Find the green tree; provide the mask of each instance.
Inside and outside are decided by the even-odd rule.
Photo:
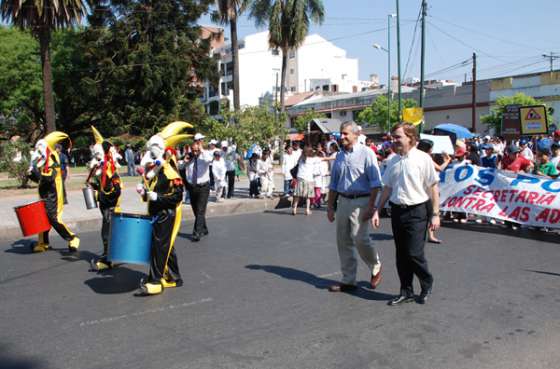
[[[44,106],[45,112],[46,130],[49,132],[56,130],[52,79],[52,74],[50,56],[50,44],[53,31],[57,29],[66,28],[78,23],[85,14],[86,10],[86,1],[80,0],[0,0],[0,14],[3,20],[7,21],[22,29],[29,29],[39,42],[40,55],[42,68]]]
[[[10,140],[3,143],[0,147],[0,170],[8,172],[9,177],[17,179],[21,188],[27,187],[28,180],[27,173],[30,163],[30,156],[31,146],[20,138],[16,140]]]
[[[0,116],[4,117],[0,130],[4,136],[8,138],[14,135],[22,136],[27,141],[32,141],[40,132],[39,128],[44,124],[44,114],[42,100],[42,87],[38,45],[35,39],[28,33],[14,28],[0,27]]]
[[[310,111],[307,111],[301,115],[297,116],[294,122],[293,128],[297,129],[300,132],[307,130],[307,126],[310,121],[314,119],[322,119],[326,118],[326,115],[322,113],[318,113],[312,110],[308,110]]]
[[[389,125],[387,121],[388,109],[388,100],[386,95],[379,95],[373,102],[373,103],[358,114],[357,121],[364,126],[370,125],[379,127],[384,132],[389,131],[392,126],[399,121],[398,108],[398,101],[392,100],[389,113],[390,119]],[[417,107],[418,103],[413,99],[405,99],[403,102],[403,109],[408,108]]]
[[[271,48],[279,48],[282,52],[282,61],[280,103],[281,112],[285,110],[284,101],[284,94],[286,87],[286,75],[289,50],[296,50],[304,41],[309,29],[311,22],[321,24],[324,18],[324,8],[321,0],[254,0],[251,7],[250,16],[254,18],[257,26],[262,26],[268,24],[269,38],[269,44]]]
[[[490,114],[481,117],[481,121],[488,126],[495,129],[495,132],[501,133],[502,117],[507,105],[511,105],[516,104],[523,106],[538,105],[545,105],[544,103],[530,96],[526,95],[522,93],[519,93],[513,96],[507,96],[499,97],[496,101],[495,105],[491,109]],[[553,121],[553,118],[549,114],[548,119],[550,125]]]
[[[238,51],[239,49],[237,33],[237,19],[246,9],[250,1],[248,0],[216,0],[216,10],[212,13],[211,17],[213,21],[224,25],[230,24],[231,47],[233,70],[234,110],[239,111],[240,109],[240,100],[239,67],[239,62]]]
[[[209,79],[213,81],[217,79],[216,65],[210,54],[210,40],[202,40],[200,30],[196,23],[200,16],[208,11],[211,0],[162,0],[154,1],[124,0],[113,2],[100,0],[92,2],[92,13],[88,20],[89,25],[82,39],[84,56],[87,72],[83,79],[84,88],[82,98],[88,102],[88,107],[75,124],[77,130],[85,130],[92,123],[108,136],[118,136],[125,133],[136,135],[150,135],[172,120],[187,120],[186,114],[200,118],[200,103],[196,98],[201,94],[202,86],[198,81]],[[200,122],[191,121],[194,125]]]

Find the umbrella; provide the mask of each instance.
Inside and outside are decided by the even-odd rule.
[[[448,123],[444,123],[436,126],[435,129],[436,135],[438,130],[441,131],[454,134],[457,139],[469,139],[475,137],[476,135],[472,133],[466,128],[462,126],[456,124]]]

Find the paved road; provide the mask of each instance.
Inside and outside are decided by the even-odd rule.
[[[28,253],[25,243],[3,243],[0,261],[0,368],[135,368],[197,368],[407,368],[557,368],[560,361],[560,246],[555,243],[502,234],[447,228],[439,233],[445,245],[428,247],[427,254],[436,279],[434,295],[427,305],[410,304],[391,308],[385,304],[398,289],[392,240],[386,219],[381,231],[373,235],[384,263],[384,280],[376,292],[366,289],[367,271],[360,265],[361,289],[356,294],[331,294],[324,289],[339,276],[338,257],[333,241],[334,231],[320,211],[309,217],[272,213],[215,218],[209,221],[211,236],[199,243],[191,243],[183,232],[176,246],[186,286],[167,290],[160,297],[134,298],[133,293],[145,271],[143,267],[122,267],[100,276],[88,271],[88,260],[100,247],[97,233],[82,234],[83,247],[77,257],[66,255],[60,238],[53,244],[61,250],[36,255]],[[192,224],[186,223],[182,232],[190,231]]]

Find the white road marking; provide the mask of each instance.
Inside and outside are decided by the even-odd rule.
[[[124,319],[137,317],[149,314],[162,312],[165,311],[179,309],[210,302],[214,300],[211,298],[205,298],[200,300],[191,302],[181,303],[183,304],[165,306],[160,308],[153,309],[127,314],[99,319],[95,320],[85,321],[80,323],[80,327],[96,325],[104,323],[112,322]]]
[[[325,274],[317,276],[320,278],[324,278],[336,276],[341,274],[341,272],[332,272],[334,273]]]

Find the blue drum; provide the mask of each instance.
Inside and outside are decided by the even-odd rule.
[[[153,220],[151,216],[125,213],[113,213],[111,219],[111,231],[108,260],[114,263],[142,264],[146,265],[150,265],[151,244]]]

